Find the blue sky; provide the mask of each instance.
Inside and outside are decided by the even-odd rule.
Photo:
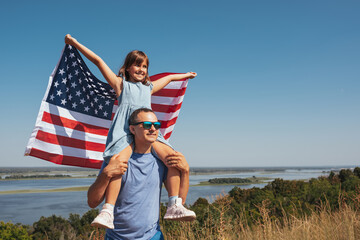
[[[216,167],[357,165],[360,159],[360,66],[360,3],[356,1],[240,1],[113,1],[8,1],[2,4],[0,11],[1,36],[0,40],[1,88],[0,100],[2,133],[0,137],[1,155],[0,166],[57,166],[42,160],[22,155],[34,125],[49,77],[60,56],[65,34],[70,33],[104,59],[113,71],[117,72],[128,52],[135,49],[146,51],[150,59],[150,73],[196,71],[199,75],[189,83],[180,116],[171,139],[172,145],[185,154],[191,167]],[[88,62],[88,66],[99,79],[103,79],[98,70]]]

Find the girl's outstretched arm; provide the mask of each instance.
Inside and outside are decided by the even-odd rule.
[[[189,73],[181,74],[174,74],[168,75],[153,82],[153,88],[151,94],[152,94],[162,89],[168,84],[172,81],[180,80],[185,78],[189,78],[191,79],[197,76],[198,75],[194,72],[187,72]]]
[[[65,43],[73,46],[78,49],[81,53],[98,67],[104,77],[110,85],[115,91],[117,95],[117,97],[121,94],[122,88],[122,78],[117,76],[107,65],[101,58],[89,49],[83,45],[81,44],[74,38],[69,34],[68,33],[65,37]]]

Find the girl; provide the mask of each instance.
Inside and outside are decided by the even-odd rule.
[[[151,108],[150,95],[165,87],[169,82],[186,78],[194,78],[197,74],[193,72],[189,72],[185,74],[180,74],[168,75],[151,84],[148,72],[149,60],[145,53],[136,50],[129,53],[126,58],[123,65],[120,70],[118,75],[112,72],[102,59],[75,39],[68,34],[65,38],[65,43],[73,46],[78,49],[81,53],[98,67],[104,77],[115,92],[119,103],[119,106],[115,114],[107,137],[106,148],[103,155],[104,161],[109,162],[111,158],[115,155],[118,160],[123,159],[128,160],[132,153],[133,138],[129,129],[129,118],[132,112],[137,109],[142,107]],[[168,207],[164,219],[181,220],[194,220],[196,217],[195,213],[183,207],[181,198],[178,197],[180,188],[180,179],[181,175],[179,170],[166,164],[165,159],[175,152],[160,133],[157,141],[153,144],[153,148],[158,157],[168,166],[167,180],[169,199]],[[121,178],[116,179],[112,179],[107,188],[105,196],[105,203],[99,214],[92,223],[92,226],[104,227],[114,229],[113,220],[114,220],[113,211],[121,186]]]

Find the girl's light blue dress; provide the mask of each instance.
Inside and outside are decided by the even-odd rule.
[[[151,83],[148,86],[143,84],[140,81],[135,83],[123,80],[123,89],[118,99],[118,108],[115,114],[109,130],[106,143],[106,148],[103,154],[103,157],[106,162],[109,162],[110,158],[115,154],[120,152],[133,142],[133,136],[129,129],[129,118],[133,111],[140,108],[147,108],[151,109],[151,91],[153,87]],[[159,131],[159,135],[157,141],[164,143],[171,147],[171,145],[167,142]]]

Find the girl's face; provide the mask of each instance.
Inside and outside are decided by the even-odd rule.
[[[136,62],[133,64],[127,69],[126,70],[128,73],[130,78],[129,81],[134,82],[143,82],[147,74],[148,67],[146,62],[145,60],[140,64],[136,63]]]

